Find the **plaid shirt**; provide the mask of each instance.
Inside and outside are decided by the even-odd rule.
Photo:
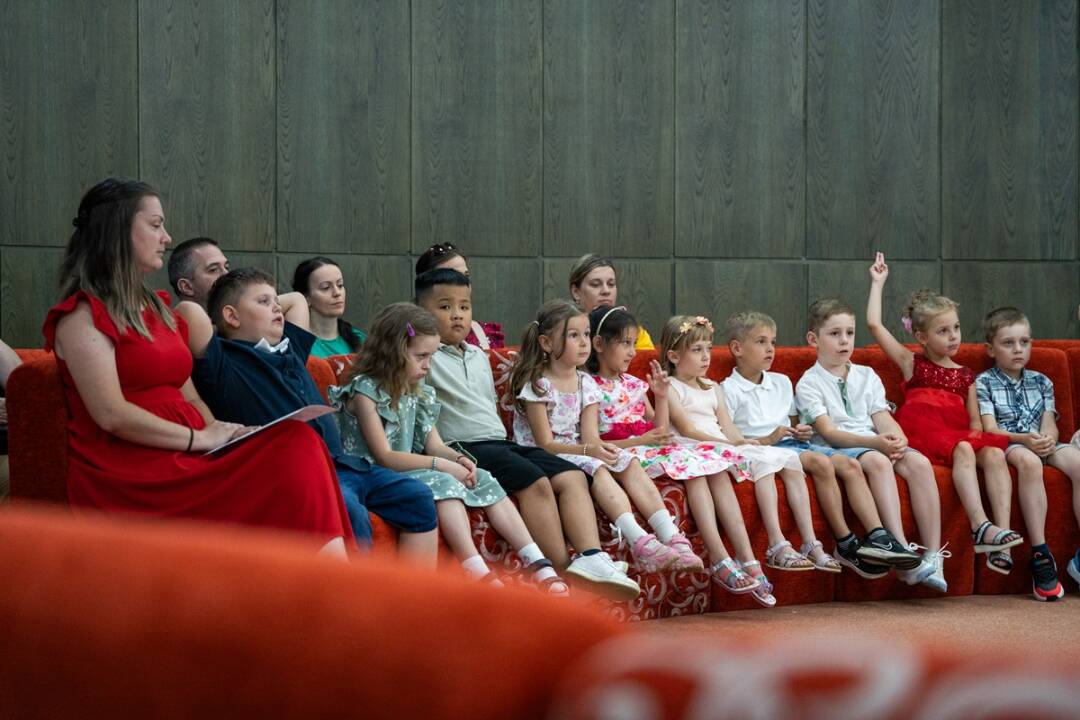
[[[994,415],[1000,429],[1014,433],[1026,433],[1040,431],[1043,414],[1048,411],[1057,415],[1052,381],[1041,373],[1024,369],[1019,380],[1015,381],[996,367],[979,374],[976,380],[977,397],[980,415]]]

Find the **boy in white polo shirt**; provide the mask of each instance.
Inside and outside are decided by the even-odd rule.
[[[881,578],[893,567],[901,570],[914,568],[920,564],[920,557],[899,542],[883,527],[873,497],[858,461],[833,448],[808,442],[815,431],[810,425],[798,423],[794,395],[790,379],[784,374],[769,372],[775,352],[776,324],[771,317],[763,313],[750,311],[737,313],[729,318],[726,325],[729,347],[736,361],[736,368],[722,385],[732,419],[744,437],[755,439],[762,444],[788,448],[798,453],[804,469],[813,478],[818,501],[837,540],[836,552],[838,561],[864,578]],[[846,524],[837,476],[842,479],[853,511],[869,532],[861,541]],[[805,556],[813,549],[805,546],[800,550]]]
[[[441,408],[437,424],[441,437],[494,476],[503,488],[518,500],[524,521],[545,555],[570,577],[588,584],[604,594],[631,600],[640,593],[639,585],[626,575],[627,567],[601,551],[592,493],[603,508],[603,490],[590,486],[580,468],[537,447],[525,447],[509,441],[498,412],[493,377],[486,352],[464,341],[472,324],[471,284],[467,275],[443,267],[422,273],[415,278],[416,302],[434,315],[438,322],[441,344],[431,359],[426,383],[435,389]],[[567,539],[579,554],[571,562],[566,551]],[[621,492],[612,480],[612,489]]]
[[[906,437],[892,416],[881,381],[871,368],[850,363],[855,337],[855,314],[851,307],[835,297],[813,302],[809,310],[807,341],[817,350],[817,362],[805,372],[796,387],[796,400],[800,418],[815,429],[811,442],[836,448],[839,452],[858,461],[867,478],[887,529],[903,544],[908,544],[903,531],[894,468],[906,478],[914,517],[926,550],[918,567],[899,573],[910,586],[922,582],[943,592],[948,589],[943,574],[943,560],[951,555],[941,547],[940,501],[932,467],[926,457],[908,448]]]

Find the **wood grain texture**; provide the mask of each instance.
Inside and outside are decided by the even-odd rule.
[[[278,250],[317,253],[407,252],[409,248],[409,130],[410,66],[409,3],[395,0],[321,0],[317,2],[277,0],[278,149]]]
[[[618,0],[603,2],[581,2],[577,0],[546,0],[544,10],[544,254],[570,256],[590,251],[622,257],[669,257],[673,249],[673,171],[674,157],[673,62],[673,4],[648,0]]]
[[[84,191],[108,175],[136,176],[138,172],[136,16],[136,0],[96,1],[64,0],[56,2],[5,2],[0,27],[0,245],[65,245],[71,234],[71,222]]]
[[[502,324],[507,344],[519,344],[524,328],[533,318],[542,301],[542,260],[538,258],[493,258],[469,257],[470,277],[472,281],[473,315],[476,320],[498,322]]]
[[[339,254],[332,257],[341,267],[347,291],[346,318],[356,326],[365,329],[378,310],[390,303],[411,301],[413,294],[413,273],[409,258],[404,256],[368,256]],[[300,261],[310,258],[310,254],[281,253],[277,257],[277,276],[279,280],[279,290],[290,288],[293,272]]]
[[[868,269],[870,265],[869,261],[846,261],[814,262],[809,264],[809,289],[806,306],[820,298],[829,297],[838,297],[850,304],[856,313],[856,342],[859,347],[875,342],[866,329],[866,312],[870,280]],[[941,292],[942,282],[940,262],[909,262],[888,260],[890,272],[883,296],[883,318],[887,327],[898,339],[907,342],[912,340],[903,329],[900,318],[910,293],[914,290],[925,287]],[[804,319],[802,328],[804,333],[806,329]]]
[[[671,304],[673,275],[670,260],[621,259],[617,260],[617,303],[626,306],[646,328],[655,340],[659,339],[659,331],[672,313]],[[576,263],[576,258],[545,258],[544,263],[543,301],[558,298],[571,299],[568,282],[570,268]]]
[[[451,241],[476,254],[537,255],[541,244],[542,176],[542,131],[541,0],[494,4],[479,0],[414,3],[412,21],[412,59],[413,93],[412,116],[412,250],[420,254],[433,243]]]
[[[857,258],[876,248],[896,258],[937,258],[939,250],[939,65],[940,51],[939,4],[934,0],[907,0],[895,3],[884,0],[808,0],[807,81],[807,257],[821,258]]]
[[[63,248],[33,247],[3,247],[0,256],[0,330],[4,341],[12,347],[31,348],[42,347],[44,340],[41,329],[47,312],[58,300],[57,275],[63,256]]]
[[[776,0],[750,3],[737,0],[692,0],[676,4],[676,127],[675,254],[685,256],[764,257],[802,256],[804,251],[805,183],[804,106],[805,0]]]
[[[718,331],[715,342],[725,342],[721,331],[728,317],[735,312],[750,310],[765,312],[774,318],[778,327],[777,341],[781,344],[803,344],[807,290],[807,266],[804,262],[766,261],[704,261],[678,260],[675,264],[675,311],[680,314],[705,315],[712,320]],[[659,343],[660,336],[658,331],[654,338]]]
[[[141,0],[139,18],[139,88],[141,177],[162,189],[170,228],[178,238],[207,235],[229,247],[253,251],[273,250],[275,229],[275,121],[274,0],[253,0],[241,4],[193,1],[177,3],[172,0]]]
[[[1080,333],[1080,324],[1077,319],[1077,299],[1080,295],[1080,278],[1076,262],[1038,262],[947,262],[943,264],[943,292],[961,303],[960,316],[965,339],[977,342],[985,340],[980,325],[985,313],[997,307],[1008,305],[1018,307],[1029,317],[1034,338],[1076,338]]]
[[[1067,259],[1077,255],[1077,138],[1078,128],[1077,3],[1073,0],[1048,0],[1036,3],[995,0],[957,0],[943,5],[943,90],[942,94],[943,252],[944,258],[1027,259]]]

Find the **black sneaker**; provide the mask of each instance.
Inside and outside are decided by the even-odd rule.
[[[834,555],[839,563],[849,568],[862,577],[868,579],[878,579],[888,574],[890,566],[867,560],[859,556],[863,545],[857,537],[852,537],[851,541],[841,544],[837,544]]]
[[[1031,560],[1031,566],[1033,582],[1033,594],[1036,599],[1042,601],[1054,601],[1064,596],[1064,590],[1058,579],[1056,564],[1052,555],[1035,551]]]
[[[860,558],[893,567],[899,570],[908,570],[919,566],[922,557],[910,549],[905,547],[885,528],[877,528],[868,534],[865,540],[863,540],[859,551]]]

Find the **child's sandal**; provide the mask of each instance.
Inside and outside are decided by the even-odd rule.
[[[800,549],[800,553],[814,563],[815,568],[827,573],[840,573],[842,569],[839,562],[823,549],[823,545],[819,540],[812,543],[804,543]],[[814,551],[820,549],[815,559]]]
[[[776,598],[772,594],[773,586],[764,573],[761,568],[760,562],[755,560],[744,562],[740,562],[739,565],[745,572],[758,581],[759,585],[753,591],[752,596],[757,602],[765,607],[771,608],[775,606],[777,602]]]
[[[975,553],[988,553],[1008,549],[1023,543],[1023,537],[1011,529],[1000,529],[991,542],[986,542],[985,534],[994,525],[987,519],[979,527],[972,531]]]
[[[567,583],[554,572],[552,562],[545,557],[532,563],[525,568],[538,590],[553,597],[566,598],[570,597],[570,589]],[[537,579],[537,574],[545,569],[552,569],[552,573],[543,579]]]
[[[709,569],[711,580],[724,589],[733,594],[741,594],[754,591],[761,584],[755,579],[738,567],[731,557],[727,557],[713,565]]]
[[[1012,571],[1014,564],[1010,554],[1000,550],[988,553],[986,561],[986,564],[989,569],[1000,574],[1007,575]]]
[[[816,565],[804,555],[794,550],[789,541],[784,540],[767,549],[766,556],[766,565],[773,569],[799,572],[813,570]]]

